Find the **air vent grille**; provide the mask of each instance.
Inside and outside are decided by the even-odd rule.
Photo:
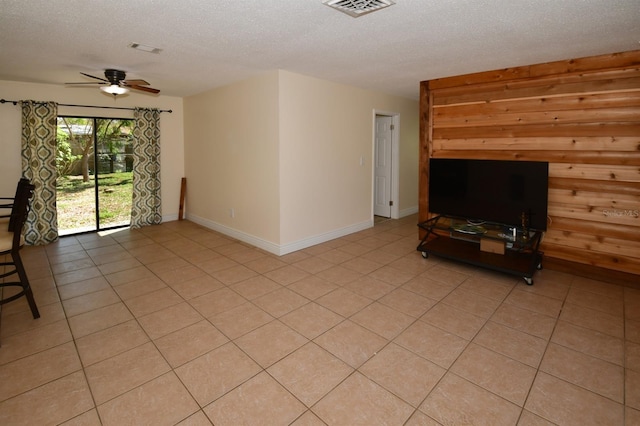
[[[382,9],[395,4],[394,1],[388,0],[326,0],[322,2],[328,6],[347,14],[353,17],[357,17]]]
[[[129,43],[128,47],[145,52],[157,54],[161,52],[163,50],[158,48],[133,42],[135,43]]]

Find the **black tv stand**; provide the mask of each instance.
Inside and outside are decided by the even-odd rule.
[[[417,224],[420,228],[426,232],[417,248],[421,252],[423,257],[427,258],[432,255],[522,277],[527,285],[532,285],[535,271],[542,269],[542,259],[543,253],[539,251],[542,235],[542,231],[516,229],[516,234],[514,239],[513,228],[503,224],[487,222],[479,223],[469,223],[466,219],[441,215]],[[481,250],[481,245],[499,248],[494,252]],[[500,253],[499,247],[503,247],[504,253]]]

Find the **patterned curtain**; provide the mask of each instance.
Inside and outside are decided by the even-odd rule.
[[[138,228],[144,226],[161,223],[160,140],[160,131],[159,127],[160,111],[156,109],[149,109],[135,108],[134,112],[133,151],[133,198],[131,214],[131,228]]]
[[[53,102],[38,102],[27,100],[21,101],[22,115],[22,135],[21,139],[22,167],[23,176],[30,180],[35,187],[28,218],[24,226],[26,243],[33,245],[45,244],[58,240],[56,201],[56,145],[57,123],[57,104]]]

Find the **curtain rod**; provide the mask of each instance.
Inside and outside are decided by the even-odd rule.
[[[93,108],[108,109],[125,110],[129,110],[133,111],[135,108],[125,107],[118,107],[102,106],[82,105],[57,103],[61,106],[72,107],[78,107]],[[12,103],[13,105],[17,105],[19,101],[11,101],[3,99],[0,99],[0,104],[8,103]],[[172,113],[172,110],[158,110],[161,112],[165,112]]]

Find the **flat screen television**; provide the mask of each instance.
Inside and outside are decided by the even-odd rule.
[[[429,210],[434,213],[468,219],[472,221],[494,222],[520,228],[522,227],[522,214],[527,215],[529,228],[543,231],[547,229],[548,179],[548,162],[459,159],[431,159],[429,173]]]

